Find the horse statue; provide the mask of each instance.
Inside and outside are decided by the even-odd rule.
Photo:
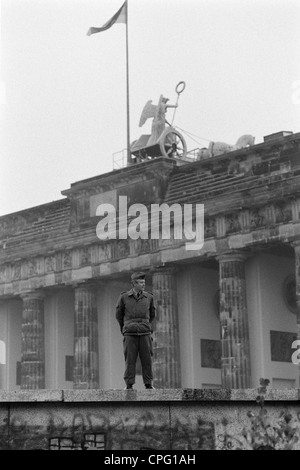
[[[216,142],[210,141],[208,148],[203,148],[198,151],[197,156],[197,160],[206,159],[215,156],[224,154],[236,150],[250,146],[254,145],[255,139],[256,138],[251,135],[246,134],[239,137],[235,145],[231,145],[223,142]]]
[[[197,160],[202,160],[210,158],[211,156],[209,151],[208,148],[202,148],[198,150],[197,155]]]

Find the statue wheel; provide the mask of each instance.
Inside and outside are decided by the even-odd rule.
[[[187,148],[185,140],[181,134],[171,127],[164,130],[164,131],[159,139],[158,143],[159,143],[162,156],[169,157],[181,158],[185,157],[187,152]]]

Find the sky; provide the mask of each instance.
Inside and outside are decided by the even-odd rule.
[[[106,31],[90,36],[86,34],[90,26],[100,27],[113,16],[122,5],[123,0],[1,0],[0,113],[0,216],[61,199],[61,192],[75,182],[113,171],[113,154],[118,161],[127,142],[126,85],[126,25],[116,24]],[[161,93],[174,105],[178,97],[175,89],[180,80],[186,82],[185,90],[180,94],[175,115],[173,109],[168,110],[167,117],[186,139],[188,149],[207,147],[211,140],[234,144],[242,134],[253,134],[256,143],[263,142],[264,136],[280,131],[300,132],[300,0],[128,0],[128,22],[130,141],[151,133],[151,118],[139,128],[140,115],[147,101],[157,104]]]

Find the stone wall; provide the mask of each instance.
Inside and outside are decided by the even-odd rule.
[[[218,450],[248,447],[243,435],[243,429],[250,426],[249,412],[258,413],[259,408],[256,402],[258,391],[253,389],[243,390],[168,389],[164,390],[127,391],[117,390],[104,391],[100,390],[72,390],[0,392],[0,450],[29,449],[59,450],[63,449],[94,450],[200,450],[209,449]],[[272,427],[278,425],[282,411],[289,411],[300,432],[300,389],[291,389],[286,391],[273,390],[269,391],[266,398],[266,408]]]

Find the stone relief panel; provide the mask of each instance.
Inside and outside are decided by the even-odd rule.
[[[71,269],[72,265],[71,258],[71,252],[69,251],[67,251],[63,253],[63,257],[62,264],[63,270],[66,270]]]
[[[28,276],[29,269],[28,265],[28,261],[26,260],[22,260],[21,269],[21,278],[24,279],[25,277],[25,280]]]
[[[0,268],[0,282],[5,282],[6,280],[6,267],[5,265],[1,265]]]
[[[111,243],[105,243],[101,245],[98,245],[98,255],[97,262],[105,261],[110,259],[112,256],[112,247]]]
[[[28,276],[34,276],[38,275],[37,266],[37,261],[34,257],[33,259],[27,261],[28,265]]]
[[[185,235],[184,226],[182,226],[182,230],[180,232],[180,228],[177,228],[177,233],[176,231],[176,227],[174,231],[174,226],[172,226],[171,225],[169,233],[167,229],[162,231],[159,236],[160,238],[156,240],[158,248],[169,248],[178,246],[182,244],[183,243],[191,241],[187,239]]]
[[[130,253],[131,255],[135,255],[138,253],[151,253],[155,251],[159,248],[159,240],[153,239],[145,239],[147,240],[141,239],[137,239],[139,240],[132,240],[130,243]]]
[[[254,229],[266,225],[266,220],[265,215],[263,210],[259,209],[254,209],[256,210],[252,210],[251,209],[249,218],[250,220],[250,228]]]
[[[177,247],[186,241],[183,234],[183,240],[174,239],[174,234],[171,226],[171,235],[166,239],[153,240],[149,239],[125,240],[116,240],[98,241],[93,245],[85,247],[72,249],[25,260],[18,260],[14,263],[0,266],[0,284],[40,276],[45,274],[75,269],[81,266],[95,265],[112,260],[127,258],[139,254],[151,253],[160,249]],[[254,230],[253,238],[259,229],[266,227],[271,228],[278,224],[291,222],[300,203],[300,199],[298,205],[298,201],[269,204],[264,207],[251,210],[244,209],[237,213],[232,213],[225,216],[209,217],[205,218],[205,238],[222,237],[247,230]]]
[[[112,244],[113,250],[112,249],[113,257],[114,258],[124,258],[130,255],[130,247],[129,240],[117,240]]]
[[[47,273],[55,271],[56,265],[56,260],[54,255],[50,256],[47,256],[45,259],[45,272]]]
[[[21,261],[18,261],[13,265],[12,270],[12,280],[16,281],[21,279]]]
[[[174,245],[180,241],[178,240],[174,240],[174,239],[172,232],[169,239],[166,238],[166,239],[161,238],[157,241],[159,241],[159,247],[162,248],[172,247],[172,245]]]
[[[276,205],[275,208],[275,222],[278,223],[282,223],[291,221],[293,219],[292,208],[290,203],[285,203],[287,204]]]
[[[205,220],[204,231],[205,235],[205,239],[208,238],[216,237],[217,235],[217,228],[216,219],[212,218],[208,218],[206,219]]]
[[[90,264],[91,262],[91,256],[90,249],[87,247],[86,247],[82,249],[80,255],[80,266],[85,266]]]
[[[133,240],[130,244],[130,254],[135,255],[133,254],[140,253],[148,253],[153,250],[151,245],[152,240],[149,240],[139,239],[137,240]]]
[[[241,231],[241,225],[239,219],[239,215],[237,214],[230,214],[225,217],[226,233],[227,234],[229,234],[239,232]]]
[[[281,204],[270,205],[241,212],[240,218],[241,222],[242,230],[253,230],[271,225],[272,226],[276,224],[283,223],[287,223],[294,219],[293,218],[292,206],[290,202]]]

